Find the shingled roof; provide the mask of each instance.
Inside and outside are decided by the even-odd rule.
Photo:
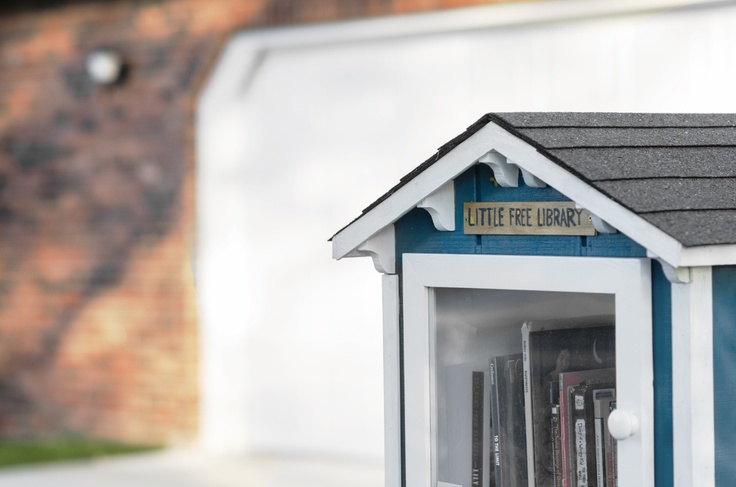
[[[441,147],[434,155],[402,179],[397,185],[366,209],[358,220],[450,153],[486,126],[495,125],[526,143],[547,159],[595,190],[676,240],[683,248],[736,244],[736,114],[644,114],[622,113],[491,113],[484,116],[457,137]],[[599,213],[600,218],[607,219],[607,215]],[[555,187],[564,193],[566,188]],[[636,235],[628,235],[636,240]]]
[[[535,147],[541,153],[579,177],[591,186],[675,238],[686,247],[736,243],[736,114],[724,114],[523,113],[506,113],[487,116]]]

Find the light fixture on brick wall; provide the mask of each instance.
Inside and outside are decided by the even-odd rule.
[[[86,61],[86,70],[89,77],[95,84],[102,85],[112,85],[121,78],[123,67],[123,62],[122,57],[119,52],[109,49],[97,49],[88,54]]]

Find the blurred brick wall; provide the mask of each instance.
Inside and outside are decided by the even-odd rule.
[[[184,443],[196,437],[198,413],[198,331],[189,249],[193,247],[194,201],[193,117],[197,92],[229,34],[239,29],[396,14],[489,3],[477,0],[277,0],[41,1],[0,5],[0,436],[84,435],[140,442]],[[97,47],[112,47],[123,54],[128,69],[121,85],[103,89],[93,86],[84,72],[85,55]]]

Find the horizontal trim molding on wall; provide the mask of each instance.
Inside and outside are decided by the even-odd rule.
[[[336,43],[359,42],[477,30],[492,28],[572,21],[592,18],[644,14],[654,14],[686,7],[699,7],[718,6],[726,2],[714,0],[552,0],[554,1],[498,4],[387,17],[265,29],[245,30],[236,34],[228,43],[200,96],[198,106],[198,117],[216,115],[218,110],[229,105],[251,82],[266,53],[271,50],[295,48],[306,48]]]

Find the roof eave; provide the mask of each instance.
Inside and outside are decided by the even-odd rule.
[[[725,265],[736,265],[736,245],[713,245],[694,247],[685,247],[673,237],[597,190],[540,152],[528,142],[510,132],[493,121],[489,121],[434,163],[416,175],[393,193],[339,232],[332,238],[334,259],[340,259],[352,253],[362,244],[417,206],[420,201],[449,181],[455,178],[477,162],[480,157],[492,150],[502,153],[507,159],[553,187],[595,215],[600,217],[624,234],[648,250],[649,256],[655,256],[673,267]]]

